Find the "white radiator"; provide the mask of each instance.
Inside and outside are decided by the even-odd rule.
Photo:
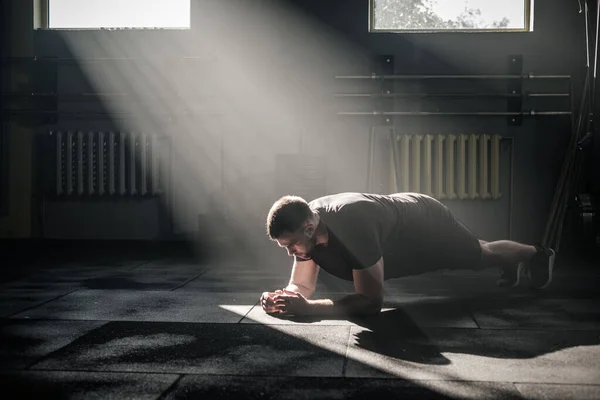
[[[129,132],[94,132],[72,131],[51,132],[56,147],[56,195],[63,196],[151,196],[162,193],[161,170],[161,143],[157,135]]]
[[[500,186],[500,136],[496,135],[394,135],[396,148],[392,148],[391,167],[391,192],[414,192],[426,194],[438,199],[459,199],[463,200],[486,199],[497,199],[501,197]]]

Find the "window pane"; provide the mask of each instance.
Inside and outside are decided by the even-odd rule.
[[[49,0],[49,29],[84,29],[119,28],[190,28],[190,0]]]
[[[526,17],[526,6],[529,0],[372,0],[372,16],[373,30],[500,30],[498,29],[524,30],[528,28]]]

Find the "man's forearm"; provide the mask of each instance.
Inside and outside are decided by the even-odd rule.
[[[287,285],[285,289],[293,292],[297,292],[301,293],[304,297],[308,299],[314,294],[314,290],[312,290],[303,286],[300,286],[296,284],[291,283]]]
[[[309,300],[310,308],[310,314],[317,316],[339,316],[344,317],[374,315],[380,313],[382,305],[382,301],[372,301],[365,296],[360,294],[354,294],[345,297],[339,300],[334,301],[329,299]]]

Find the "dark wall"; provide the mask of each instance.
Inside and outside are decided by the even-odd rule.
[[[396,74],[508,74],[509,56],[522,55],[524,73],[541,74],[564,74],[572,76],[577,100],[583,76],[585,58],[584,47],[585,34],[583,17],[576,2],[553,0],[535,3],[534,31],[529,33],[473,33],[397,34],[368,32],[367,1],[296,1],[300,8],[329,24],[349,38],[374,54],[394,55]],[[529,242],[541,239],[569,133],[570,122],[567,117],[549,117],[525,118],[521,126],[509,126],[505,118],[488,117],[446,118],[441,120],[430,117],[423,119],[395,119],[396,130],[419,133],[442,132],[467,133],[487,132],[515,138],[513,238]],[[506,217],[506,204],[501,200],[483,212],[481,204],[469,202],[451,205],[474,230],[489,238],[498,234],[490,225],[502,225]],[[529,90],[551,92],[569,90],[568,86],[545,81],[529,85]],[[538,103],[524,105],[525,109],[569,109],[569,103]],[[503,111],[507,105],[479,99],[481,109]],[[457,105],[455,101],[429,104],[443,110],[452,110]],[[431,83],[421,88],[424,92],[452,89]],[[408,105],[418,109],[427,109],[427,104]],[[489,91],[495,87],[488,83],[480,91]],[[503,192],[508,194],[505,186]]]
[[[8,212],[8,152],[7,148],[8,144],[7,125],[4,114],[5,105],[5,96],[0,96],[0,111],[2,111],[0,129],[0,216],[6,216]],[[9,32],[9,28],[10,2],[3,2],[2,6],[2,25],[0,29],[2,37],[0,40],[0,52],[3,58],[8,57],[10,53]],[[8,69],[4,64],[1,68],[2,74],[0,81],[0,90],[4,93],[10,85],[10,74]]]
[[[574,98],[578,101],[584,74],[585,52],[585,34],[583,14],[578,13],[579,7],[576,1],[551,0],[535,3],[534,31],[529,33],[448,33],[414,34],[368,33],[368,1],[354,1],[334,0],[324,2],[316,0],[295,1],[299,8],[316,17],[373,54],[394,55],[396,74],[508,74],[510,56],[517,55],[522,56],[524,73],[531,74],[571,75],[575,94]],[[515,138],[514,178],[513,239],[536,243],[541,240],[570,130],[570,119],[562,116],[526,117],[520,126],[510,126],[505,118],[487,117],[472,117],[434,118],[395,118],[394,127],[401,132],[422,133],[490,133]],[[497,238],[506,232],[504,225],[507,204],[502,200],[487,208],[479,202],[448,203],[477,232],[488,239]],[[428,104],[420,103],[407,105],[417,110],[424,110],[431,106],[435,109],[454,111],[459,110],[469,111],[472,104],[459,104],[454,100]],[[545,81],[528,84],[524,89],[541,92],[564,92],[569,90],[568,84]],[[525,104],[523,109],[569,110],[571,105],[564,101],[548,103],[538,102]],[[423,92],[460,90],[461,83],[436,84],[421,85]],[[479,100],[477,105],[485,110],[505,111],[507,103]],[[502,88],[488,82],[475,89],[484,92]],[[504,185],[503,192],[508,195],[508,188]],[[502,229],[496,230],[493,226],[503,225]]]
[[[388,34],[368,32],[368,0],[295,0],[290,2],[298,11],[315,20],[315,26],[337,36],[337,40],[367,58],[378,55],[393,55],[396,73],[419,74],[504,74],[508,72],[509,56],[522,55],[524,73],[572,75],[575,89],[581,84],[584,61],[584,34],[583,21],[575,1],[551,0],[536,2],[533,33],[484,33]],[[407,133],[485,133],[514,138],[514,184],[512,219],[512,239],[536,243],[541,239],[569,133],[570,121],[564,117],[525,117],[521,125],[509,125],[505,117],[453,117],[449,118],[395,118],[394,125],[397,131]],[[252,213],[260,229],[265,205],[277,195],[277,189],[265,185],[275,177],[271,161],[252,175],[246,171],[256,169],[257,159],[261,161],[287,151],[297,152],[298,131],[289,130],[280,136],[281,143],[268,152],[264,150],[248,155],[241,140],[229,142],[214,138],[234,154],[247,156],[235,166],[241,173],[226,172],[227,162],[217,154],[211,176],[223,176],[221,183],[212,182],[210,188],[193,194],[201,203],[212,204],[207,198],[217,196],[217,203],[233,202],[232,197],[219,192],[219,187],[244,183],[245,192],[255,190],[268,193]],[[315,147],[324,146],[323,154],[330,157],[327,191],[366,191],[367,139],[369,121],[341,121],[342,126],[353,125],[345,132],[336,131],[326,138],[321,131],[306,139]],[[173,56],[204,55],[210,46],[198,46],[199,37],[210,36],[213,27],[221,35],[227,35],[226,23],[220,28],[195,1],[192,31],[182,32],[145,32],[117,31],[101,33],[117,45],[120,38],[131,39],[140,47],[122,49],[121,57],[134,56],[143,52],[140,48],[158,48],[173,38],[187,45],[169,52]],[[493,202],[448,202],[449,206],[477,233],[488,240],[508,237],[510,185],[503,178],[503,199]],[[64,38],[86,42],[90,54],[103,55],[101,47],[94,47],[94,36],[100,33],[36,31],[35,39],[36,54],[40,56],[74,57]],[[332,77],[340,73],[370,73],[366,63],[348,63],[337,57],[334,49],[329,56],[325,55],[315,79],[331,79],[332,88],[340,86]],[[60,68],[58,75],[58,89],[66,91],[87,91],[91,86],[78,64]],[[472,103],[446,102],[401,104],[416,110],[431,108],[458,110],[476,106],[499,111],[505,110],[506,102]],[[79,118],[75,121],[62,118],[58,123],[65,128],[94,129],[112,129],[115,121]],[[282,47],[281,54],[290,60],[302,54],[301,38],[295,38],[294,46]],[[143,206],[136,221],[156,221],[157,207]],[[456,83],[443,87],[428,83],[410,87],[414,90],[428,91],[456,89]],[[232,48],[218,50],[236,52],[243,50],[243,41],[252,39],[232,36],[227,38]],[[539,82],[531,90],[560,91],[566,88]],[[96,210],[91,220],[79,206],[76,219],[92,221],[100,215]],[[526,104],[531,107],[564,108],[569,104]],[[181,230],[193,229],[196,209],[183,219],[193,222]],[[507,175],[510,156],[507,152],[503,155],[503,174]],[[487,91],[499,88],[489,83],[484,83],[475,89]],[[134,228],[132,232],[159,229],[154,225]],[[69,214],[61,205],[54,212]],[[100,102],[91,109],[106,110]],[[231,19],[243,22],[243,14]],[[117,228],[121,233],[129,228],[125,225]],[[96,228],[88,226],[91,237]],[[198,206],[204,210],[210,211],[210,206]],[[338,161],[351,158],[351,163]],[[60,221],[62,214],[52,218]],[[64,234],[56,227],[58,236]]]

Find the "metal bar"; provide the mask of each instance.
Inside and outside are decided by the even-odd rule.
[[[565,189],[570,174],[569,172],[572,168],[574,148],[576,148],[580,136],[580,132],[584,129],[586,115],[585,106],[588,101],[588,91],[582,89],[580,101],[581,112],[578,113],[575,109],[575,104],[573,99],[571,107],[573,107],[572,120],[572,130],[564,161],[561,167],[561,171],[555,188],[554,195],[543,238],[542,244],[548,246],[552,244],[553,237],[555,233],[555,225],[559,217]],[[588,72],[585,76],[584,89],[590,82],[590,77]],[[570,89],[573,90],[572,84]]]
[[[545,116],[550,115],[571,115],[571,111],[534,111],[518,113],[519,112],[395,112],[374,111],[370,112],[338,112],[338,115],[374,116],[380,116],[384,115],[395,116],[430,116],[434,115],[445,116],[466,116],[470,115],[475,116],[517,116],[521,115],[526,116],[530,116],[541,115]]]
[[[590,99],[592,114],[592,116],[595,111],[596,82],[597,77],[598,55],[599,50],[600,30],[600,1],[596,1],[596,25],[595,44],[594,42],[595,47],[595,51],[593,71],[593,75],[592,86],[594,89],[592,92],[591,101]]]
[[[41,57],[35,56],[33,57],[3,57],[2,62],[4,65],[35,62],[46,63],[65,64],[74,63],[78,64],[92,62],[90,63],[113,61],[141,61],[145,62],[150,61],[193,61],[216,62],[220,59],[195,56],[165,57],[80,57]]]
[[[106,96],[124,96],[131,95],[134,93],[120,92],[79,92],[67,93],[45,92],[10,92],[8,93],[2,93],[2,96],[7,97],[67,97],[71,96],[76,97]]]
[[[151,98],[158,98],[158,96],[148,95],[144,95],[132,92],[73,92],[67,93],[45,92],[7,92],[1,94],[5,98],[45,98],[49,97],[64,100],[81,100],[85,99],[90,100],[98,100],[97,97],[124,97],[133,96],[137,99],[142,98],[146,99]],[[216,98],[216,94],[207,94],[203,95],[197,95],[193,100],[199,101]],[[160,99],[169,98],[181,101],[181,97],[174,95],[168,96],[161,96]]]
[[[526,96],[533,97],[571,97],[570,93],[528,93],[530,94],[526,94]]]
[[[569,97],[570,93],[526,93],[522,94],[502,93],[339,93],[332,96],[337,97],[365,97],[372,98],[423,97],[518,97],[524,96],[535,97]],[[54,97],[66,99],[71,98],[75,99],[99,97],[119,97],[134,96],[139,97],[137,93],[119,92],[91,92],[69,93],[34,92],[28,93],[3,93],[2,96],[7,97]],[[203,98],[214,97],[212,96],[204,96]]]
[[[361,75],[335,76],[335,79],[344,79],[365,80],[370,79],[374,80],[381,79],[407,80],[436,79],[497,79],[501,80],[512,79],[571,79],[571,75],[537,75],[533,74],[513,75],[379,75],[374,74],[370,75]]]
[[[437,115],[445,115],[450,116],[455,115],[468,116],[466,115],[497,116],[517,116],[521,115],[525,116],[546,115],[571,115],[571,111],[544,111],[514,112],[424,112],[426,111],[414,112],[384,111],[368,111],[366,112],[338,112],[337,115],[361,115],[365,116],[369,115],[378,116],[414,116]],[[23,115],[36,114],[42,114],[69,116],[75,117],[92,116],[98,116],[115,117],[133,115],[139,115],[139,113],[129,112],[95,112],[75,111],[71,112],[59,111],[29,110],[12,110],[17,112],[12,112],[8,110],[5,114]],[[153,113],[153,115],[169,116],[202,115],[223,115],[223,112],[209,111],[204,112],[178,113],[171,113],[159,114]]]
[[[74,117],[91,117],[96,116],[100,117],[122,118],[134,115],[139,115],[139,112],[105,112],[83,111],[46,110],[12,110],[3,110],[2,114],[6,116],[15,115],[52,115]],[[206,115],[224,115],[224,111],[207,110],[188,112],[181,112],[163,113],[155,112],[152,110],[147,110],[150,114],[158,116],[183,116]]]
[[[418,98],[439,97],[448,97],[452,98],[457,97],[493,97],[506,98],[527,96],[528,97],[570,97],[570,93],[526,93],[522,94],[500,93],[388,93],[383,93],[379,94],[375,93],[371,94],[365,93],[342,93],[338,94],[334,94],[334,97],[367,98],[410,98],[414,97]]]

